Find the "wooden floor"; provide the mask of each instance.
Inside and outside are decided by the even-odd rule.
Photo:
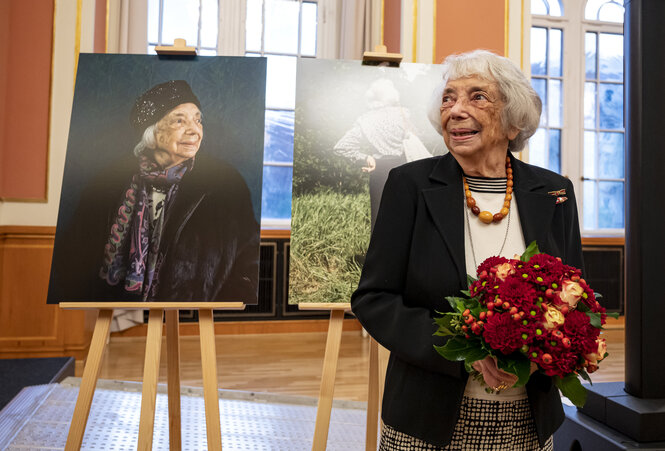
[[[280,333],[237,335],[218,335],[216,338],[219,388],[318,397],[319,386],[326,336],[325,332],[307,332],[303,333]],[[362,336],[360,331],[346,331],[343,335],[336,379],[335,399],[366,401],[369,346],[369,339]],[[112,337],[103,361],[100,378],[118,380],[141,381],[145,337]],[[601,365],[601,369],[592,375],[593,382],[624,381],[624,328],[620,325],[603,332],[607,340],[609,356]],[[185,336],[180,338],[181,348],[181,377],[183,386],[202,386],[199,340],[197,336]],[[160,382],[166,382],[166,348],[163,344],[160,377]]]

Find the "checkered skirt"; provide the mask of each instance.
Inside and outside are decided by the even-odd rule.
[[[540,448],[534,424],[529,405],[528,398],[515,401],[494,401],[472,398],[464,396],[462,401],[459,418],[454,430],[451,442],[447,445],[442,447],[433,445],[398,431],[388,425],[383,426],[379,450],[384,451],[468,451],[484,450],[529,451],[553,451],[553,444],[551,436],[543,448]]]

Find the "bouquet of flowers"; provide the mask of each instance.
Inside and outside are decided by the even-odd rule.
[[[482,376],[472,368],[473,363],[489,356],[496,358],[498,368],[517,376],[515,387],[524,386],[530,378],[532,361],[537,365],[537,370],[551,377],[561,392],[577,406],[583,406],[586,400],[586,389],[582,386],[579,377],[591,382],[588,374],[597,370],[599,362],[607,356],[605,340],[598,337],[608,315],[596,299],[600,297],[582,278],[580,270],[562,263],[561,259],[540,252],[534,241],[519,259],[509,259],[501,257],[490,257],[477,268],[477,280],[468,275],[469,289],[461,292],[466,297],[446,297],[453,310],[436,319],[438,336],[451,336],[444,346],[434,346],[445,359],[464,362],[468,372],[482,382]]]

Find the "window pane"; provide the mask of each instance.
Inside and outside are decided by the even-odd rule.
[[[157,54],[155,48],[156,50],[156,46],[154,45],[149,45],[148,48],[148,54],[156,55]]]
[[[196,46],[198,41],[199,4],[199,0],[164,0],[163,15],[162,44],[167,45],[173,44],[175,38],[184,38],[189,46]]]
[[[285,109],[294,109],[295,105],[296,57],[279,56],[271,55],[267,57],[266,105],[268,108]]]
[[[623,23],[624,21],[624,8],[619,5],[615,3],[607,3],[602,6],[599,12],[599,20],[608,22]]]
[[[548,9],[546,4],[546,0],[532,0],[531,3],[531,13],[533,14],[544,15],[548,15]]]
[[[530,43],[531,47],[530,51],[531,55],[531,75],[546,75],[547,36],[547,29],[538,27],[532,27],[531,32],[531,41]]]
[[[198,51],[198,53],[199,55],[204,56],[215,56],[217,55],[217,51],[214,49],[203,49],[203,48]]]
[[[596,83],[590,82],[585,83],[584,100],[584,128],[596,128],[596,112],[597,108],[596,101]]]
[[[623,36],[615,34],[601,33],[599,36],[599,79],[604,80],[608,80],[623,81]]]
[[[596,211],[597,213],[596,200],[596,181],[583,181],[583,217],[584,229],[598,229]]]
[[[548,87],[548,92],[549,96],[548,103],[548,126],[553,127],[560,127],[562,122],[562,82],[559,80],[549,80]]]
[[[263,170],[262,219],[289,219],[291,215],[291,191],[293,168],[280,166],[264,166]]]
[[[265,34],[264,43],[265,51],[269,52],[288,53],[296,54],[298,50],[298,33],[299,3],[295,0],[266,0],[265,11]]]
[[[246,50],[251,50],[260,51],[261,49],[262,15],[262,0],[247,0],[246,23],[246,38],[245,46]]]
[[[558,77],[562,76],[562,30],[558,29],[550,29],[549,44],[549,75],[552,76]]]
[[[553,129],[549,129],[549,159],[547,168],[557,173],[561,173],[561,130]]]
[[[623,129],[623,85],[617,84],[608,84],[600,83],[599,102],[600,102],[599,115],[599,123],[601,129]]]
[[[303,2],[301,12],[302,18],[301,41],[301,55],[315,56],[316,52],[317,22],[317,4],[313,3]]]
[[[292,163],[293,159],[294,127],[294,111],[279,111],[267,110],[265,119],[266,123],[265,132],[264,155],[264,162],[288,162]]]
[[[596,40],[597,37],[596,33],[585,33],[585,56],[586,66],[585,70],[587,79],[593,79],[597,78],[596,73],[597,64],[596,57],[597,59]]]
[[[598,210],[598,224],[599,228],[624,228],[624,186],[623,182],[607,182],[599,181],[598,186],[599,207]]]
[[[599,177],[604,178],[624,178],[624,133],[601,133],[599,135],[599,156],[598,160],[599,168]]]
[[[550,10],[550,15],[559,17],[562,16],[562,12],[561,1],[559,0],[549,0]]]
[[[217,48],[218,20],[219,20],[218,13],[218,0],[202,0],[201,9],[201,46]]]
[[[531,81],[532,86],[540,98],[542,103],[543,111],[540,118],[540,125],[545,126],[547,122],[547,111],[546,80],[534,78]]]
[[[594,132],[584,131],[584,169],[583,176],[589,178],[596,178],[596,133]]]
[[[600,13],[600,9],[607,3],[610,3],[616,0],[587,0],[586,8],[585,6],[584,11],[584,18],[590,20],[600,20],[597,15]]]
[[[529,139],[529,163],[541,167],[546,167],[547,143],[547,130],[542,128],[538,128],[535,134]]]
[[[158,43],[159,23],[159,0],[148,0],[148,41],[152,43]]]

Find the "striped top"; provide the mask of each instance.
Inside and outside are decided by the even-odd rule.
[[[490,178],[469,176],[465,175],[466,180],[469,187],[470,191],[474,192],[489,193],[505,193],[507,186],[507,177],[499,178]]]

